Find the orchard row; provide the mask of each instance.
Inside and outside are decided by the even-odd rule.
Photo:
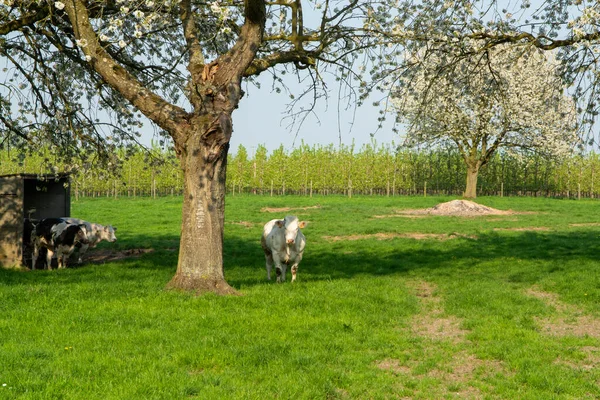
[[[452,150],[399,150],[393,145],[365,145],[358,149],[353,146],[309,146],[304,144],[288,152],[282,147],[270,152],[262,145],[250,152],[242,146],[230,153],[227,171],[227,189],[230,194],[248,193],[274,195],[293,194],[326,194],[408,195],[463,194],[466,178],[466,167],[459,153]],[[584,197],[600,197],[600,158],[598,154],[589,153],[560,160],[548,160],[535,155],[517,156],[498,154],[488,165],[481,169],[478,182],[478,195],[510,195]],[[82,164],[71,174],[71,193],[75,196],[149,196],[182,194],[183,190],[182,173],[174,153],[155,149],[149,152],[140,149],[123,157],[118,169],[103,168],[96,164]],[[64,165],[43,151],[33,155],[16,157],[14,152],[0,151],[0,174],[31,173],[48,173],[51,164],[56,172],[64,170]]]

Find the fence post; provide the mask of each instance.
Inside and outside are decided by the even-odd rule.
[[[503,197],[504,188],[504,184],[505,183],[501,182],[501,186],[500,197]]]
[[[424,197],[427,197],[427,181],[425,181],[424,184]]]
[[[313,182],[311,179],[310,184],[310,196],[312,199],[313,195]]]
[[[273,194],[273,180],[271,180],[271,184],[270,195],[272,198]]]

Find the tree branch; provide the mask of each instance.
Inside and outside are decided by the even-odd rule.
[[[86,7],[82,0],[71,0],[66,2],[65,10],[73,27],[76,39],[85,40],[86,44],[82,49],[85,54],[91,58],[90,63],[97,73],[112,87],[120,93],[146,116],[171,134],[176,144],[180,143],[183,139],[182,125],[188,126],[180,123],[189,121],[189,114],[181,108],[169,103],[159,96],[149,90],[125,69],[116,62],[102,47],[95,32],[92,27]]]

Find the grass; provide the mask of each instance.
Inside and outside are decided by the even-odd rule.
[[[72,215],[117,227],[118,242],[99,244],[100,249],[152,248],[156,251],[136,258],[53,271],[0,270],[0,398],[13,399],[324,399],[451,398],[588,399],[600,398],[600,330],[600,285],[599,262],[600,202],[523,198],[479,198],[478,202],[495,208],[536,213],[470,218],[448,217],[394,218],[395,210],[430,207],[450,198],[320,197],[272,197],[237,196],[226,199],[225,268],[227,281],[244,295],[240,297],[195,296],[163,290],[176,268],[181,199],[83,199],[72,204]],[[308,243],[295,285],[268,283],[259,241],[263,223],[291,212],[310,222],[304,230]],[[427,233],[464,235],[446,240],[418,240],[402,236],[379,241],[373,234]],[[264,207],[290,207],[298,209],[273,213],[261,211]],[[325,236],[359,236],[359,240],[327,240]]]

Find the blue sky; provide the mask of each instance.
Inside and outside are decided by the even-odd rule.
[[[350,145],[354,142],[357,149],[373,140],[378,144],[388,144],[394,141],[397,145],[400,141],[398,135],[392,132],[392,122],[394,115],[390,114],[382,129],[377,131],[379,112],[381,108],[371,105],[374,99],[358,108],[351,107],[347,110],[343,109],[346,104],[340,106],[341,110],[338,112],[337,92],[338,87],[336,82],[328,82],[328,87],[331,92],[327,103],[323,98],[317,105],[314,116],[309,116],[300,127],[289,127],[289,121],[284,119],[287,115],[286,105],[290,102],[288,94],[278,93],[272,90],[269,75],[260,76],[261,89],[252,86],[243,88],[247,94],[242,98],[239,108],[233,112],[233,133],[230,145],[230,153],[235,154],[240,144],[244,146],[250,155],[253,155],[257,146],[262,144],[271,152],[283,145],[287,152],[301,145],[302,140],[310,146],[332,144],[337,147],[341,144]],[[143,130],[142,143],[149,145],[152,138],[154,129],[151,122],[146,121]],[[285,82],[296,96],[303,89],[295,83],[296,78],[290,74],[286,76],[290,82]]]
[[[335,82],[327,84],[331,91],[328,103],[322,99],[317,105],[315,116],[308,117],[298,131],[297,127],[288,127],[289,121],[283,120],[286,115],[286,104],[291,101],[286,94],[273,92],[267,75],[262,80],[261,90],[254,87],[248,89],[238,108],[233,114],[234,131],[231,141],[231,150],[234,154],[240,144],[252,155],[252,149],[261,144],[265,145],[270,152],[282,145],[286,150],[290,150],[301,145],[302,140],[310,146],[319,144],[324,145],[332,144],[337,146],[341,143],[347,145],[352,144],[353,140],[358,148],[372,140],[371,133],[375,133],[374,138],[378,144],[383,143],[399,142],[398,135],[393,133],[391,121],[386,121],[384,128],[376,132],[380,108],[373,106],[371,101],[356,109],[352,107],[348,110],[338,110],[337,95],[337,86]],[[294,81],[295,77],[288,75],[289,80]],[[296,94],[300,93],[301,88],[297,87]],[[289,86],[295,82],[286,82]],[[391,114],[387,119],[394,119]],[[345,108],[345,104],[340,107]]]

